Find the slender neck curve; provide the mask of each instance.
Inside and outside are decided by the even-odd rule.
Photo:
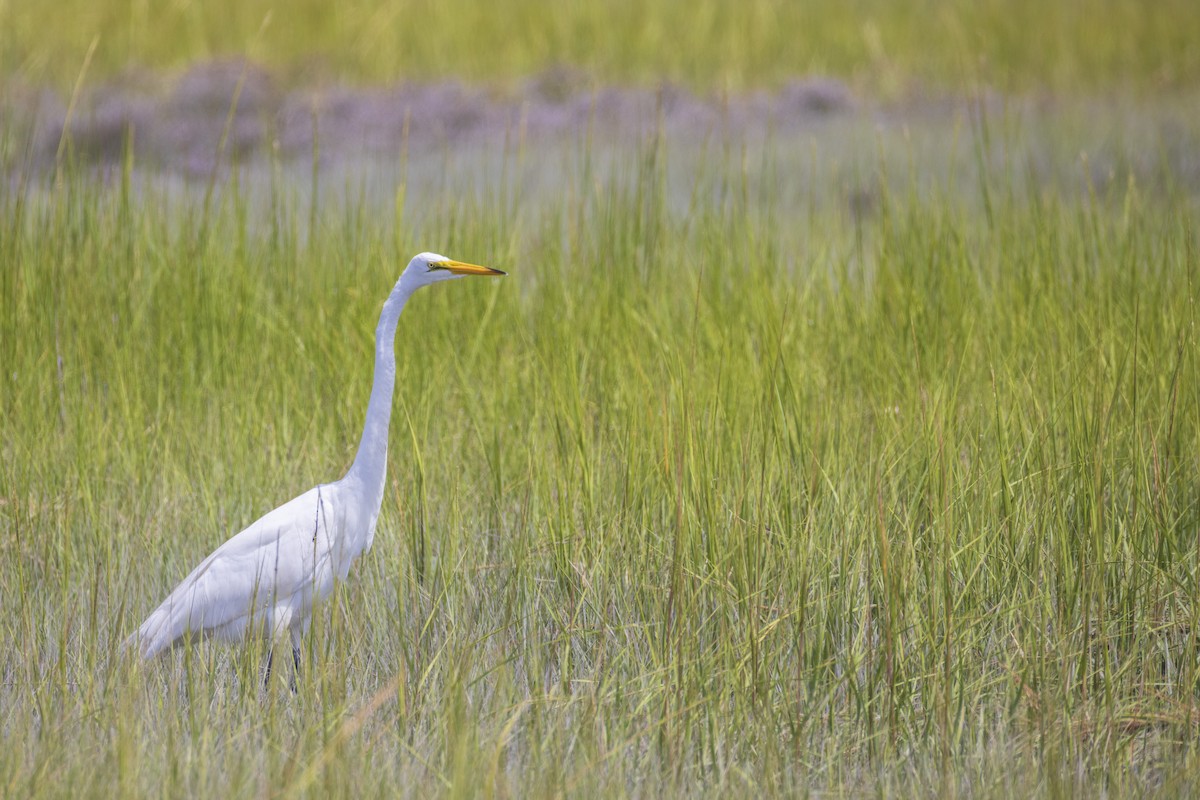
[[[376,330],[374,376],[361,440],[353,463],[343,480],[358,483],[373,501],[376,509],[381,505],[386,472],[388,438],[396,370],[394,338],[399,317],[413,290],[402,278],[395,286],[384,304]]]

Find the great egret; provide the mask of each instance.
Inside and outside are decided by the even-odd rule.
[[[142,657],[147,660],[187,639],[208,638],[231,642],[254,636],[267,636],[271,645],[289,635],[295,664],[299,671],[301,637],[307,630],[314,605],[329,596],[336,580],[344,580],[355,560],[371,547],[385,487],[386,457],[395,373],[394,336],[400,314],[414,290],[436,282],[470,275],[503,276],[500,270],[455,261],[427,251],[412,258],[384,304],[376,330],[374,377],[362,437],[352,466],[341,480],[319,485],[270,512],[227,540],[199,564],[125,642],[125,647],[136,644]],[[266,669],[269,679],[271,656]]]

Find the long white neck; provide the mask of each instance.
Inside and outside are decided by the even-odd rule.
[[[343,480],[358,484],[377,512],[382,502],[386,475],[388,439],[396,368],[394,339],[399,316],[413,289],[400,280],[395,286],[384,305],[376,330],[374,377],[362,436],[354,462]]]

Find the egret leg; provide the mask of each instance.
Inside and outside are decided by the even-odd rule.
[[[265,689],[269,688],[269,683],[271,674],[273,659],[273,647],[269,649],[264,675],[263,684]]]
[[[289,630],[292,652],[294,668],[292,677],[291,686],[294,694],[297,692],[297,681],[301,671],[301,651],[300,647],[302,634],[302,627],[294,627]]]
[[[301,670],[301,655],[299,646],[293,643],[292,651],[294,666],[294,670],[291,679],[290,685],[293,693],[297,693],[297,679]]]

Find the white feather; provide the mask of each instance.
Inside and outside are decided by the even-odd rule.
[[[395,376],[394,336],[398,319],[411,293],[422,286],[463,275],[503,275],[497,271],[453,261],[432,253],[421,253],[410,262],[385,303],[376,331],[375,373],[362,436],[353,466],[340,481],[318,486],[271,511],[221,545],[194,569],[125,642],[125,647],[136,645],[143,658],[150,658],[183,641],[204,637],[233,642],[254,635],[276,640],[289,635],[295,648],[308,626],[314,606],[330,595],[336,580],[345,580],[354,561],[371,546],[384,492],[388,433]]]

